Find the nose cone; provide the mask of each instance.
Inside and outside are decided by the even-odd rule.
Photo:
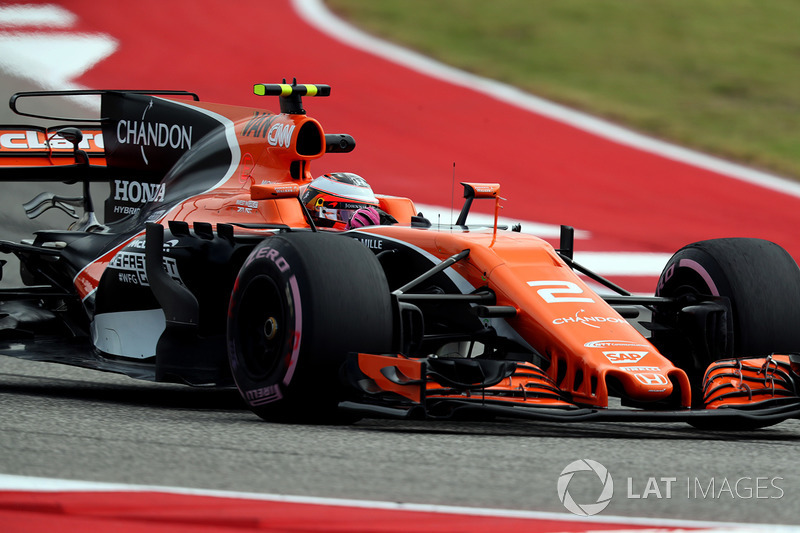
[[[659,367],[641,366],[628,366],[624,368],[615,368],[609,371],[608,376],[618,381],[624,390],[625,396],[637,401],[646,402],[657,401],[665,399],[673,393],[674,387],[672,382],[666,372]]]

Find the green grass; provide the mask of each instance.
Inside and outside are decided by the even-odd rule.
[[[465,70],[511,84],[540,96],[598,115],[665,139],[800,179],[800,1],[786,0],[326,0],[332,11],[371,33],[391,40]]]

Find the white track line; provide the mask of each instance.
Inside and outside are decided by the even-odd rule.
[[[671,256],[671,253],[629,252],[606,252],[575,250],[575,258],[577,262],[593,271],[605,276],[649,276],[658,277]],[[503,217],[499,217],[498,224],[510,227],[517,223],[521,224],[521,232],[530,234],[546,239],[557,239],[560,234],[560,227],[555,225]],[[458,216],[460,208],[453,210],[449,208],[424,204],[415,204],[417,211],[421,212],[434,226],[438,224],[447,225]],[[492,226],[494,222],[494,216],[483,213],[471,213],[468,218],[468,225],[481,225]],[[575,230],[575,240],[591,240],[591,234],[587,231]]]
[[[72,491],[77,492],[151,492],[292,503],[400,511],[409,511],[476,516],[486,516],[571,522],[602,523],[613,523],[660,528],[704,528],[704,531],[751,532],[800,533],[800,527],[792,526],[732,523],[678,519],[668,519],[615,516],[597,516],[586,518],[565,513],[470,507],[464,507],[430,504],[421,504],[333,498],[227,491],[161,486],[95,482],[34,477],[0,474],[0,490],[11,491],[52,492]]]
[[[609,140],[670,159],[800,198],[800,183],[646,136],[590,115],[576,111],[532,95],[512,86],[465,72],[389,42],[374,37],[338,18],[326,8],[322,0],[292,0],[294,9],[308,24],[338,41],[437,79],[473,90],[509,104],[559,121]]]
[[[59,6],[50,4],[40,5],[18,4],[14,5],[0,5],[0,72],[32,81],[41,88],[84,89],[82,85],[73,82],[96,64],[115,52],[119,43],[108,34],[62,31],[72,27],[78,19],[75,14]],[[70,100],[98,114],[100,109],[100,97],[93,96],[73,96]]]
[[[0,5],[0,26],[11,27],[37,26],[41,27],[62,28],[67,28],[71,26],[76,22],[77,18],[73,13],[59,6],[51,4],[40,5],[26,4],[19,4],[15,5]]]

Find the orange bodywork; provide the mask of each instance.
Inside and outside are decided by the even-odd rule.
[[[261,197],[258,188],[251,192],[251,187],[267,184],[291,183],[299,187],[305,185],[313,179],[309,163],[325,154],[325,137],[321,126],[315,119],[302,115],[275,114],[271,112],[210,103],[192,102],[193,106],[203,108],[223,116],[232,121],[238,147],[238,165],[226,181],[215,187],[213,191],[193,197],[184,202],[169,215],[169,219],[190,222],[216,222],[252,224],[283,224],[293,227],[309,227],[296,196],[273,199]]]
[[[497,305],[516,307],[517,317],[506,319],[509,325],[550,361],[548,376],[577,404],[604,407],[608,405],[610,382],[622,388],[625,395],[639,402],[663,401],[677,392],[682,407],[691,406],[691,391],[686,373],[675,367],[629,323],[584,283],[547,242],[530,235],[491,228],[477,231],[424,229],[408,227],[416,211],[409,198],[377,195],[381,208],[398,219],[398,225],[362,228],[361,233],[380,235],[416,246],[441,260],[469,248],[469,259],[456,264],[451,268],[474,288],[487,287],[497,295]],[[310,162],[324,154],[325,141],[321,124],[305,115],[286,115],[213,104],[193,103],[199,106],[232,119],[240,154],[238,167],[226,181],[211,192],[191,198],[170,213],[169,219],[190,222],[219,220],[228,223],[260,223],[285,224],[291,227],[309,227],[297,198],[263,199],[262,184],[293,183],[300,189],[311,180]],[[495,221],[499,208],[499,184],[470,182],[464,184],[474,197],[495,200]]]
[[[358,364],[359,368],[371,382],[361,385],[367,393],[377,393],[385,391],[395,393],[417,404],[422,403],[424,395],[423,364],[421,360],[410,359],[402,356],[397,357],[367,354],[358,354]],[[389,379],[387,371],[392,370],[396,380]]]
[[[459,228],[441,231],[395,226],[377,226],[362,229],[362,233],[377,234],[414,245],[442,260],[466,249],[470,250],[469,259],[455,264],[452,268],[474,288],[486,287],[496,293],[497,305],[516,307],[517,317],[506,319],[509,325],[550,361],[548,376],[577,403],[595,406],[608,406],[608,384],[612,380],[623,388],[626,395],[640,402],[664,400],[675,392],[675,384],[679,384],[680,404],[685,407],[691,406],[691,394],[688,378],[683,371],[675,367],[627,321],[591,289],[562,261],[549,243],[530,235],[512,232],[501,232],[495,237],[492,230],[467,231]]]
[[[168,216],[170,220],[210,222],[214,225],[217,220],[227,223],[260,224],[283,224],[295,228],[309,228],[296,195],[283,195],[275,199],[263,196],[262,184],[293,184],[300,190],[314,178],[309,166],[312,161],[323,156],[325,152],[324,130],[317,120],[304,115],[275,114],[268,111],[248,109],[220,104],[193,102],[192,105],[217,113],[231,120],[239,150],[238,165],[230,177],[211,192],[193,197],[183,203]],[[399,224],[410,224],[411,217],[417,215],[412,201],[407,198],[376,194],[381,209],[394,216]]]

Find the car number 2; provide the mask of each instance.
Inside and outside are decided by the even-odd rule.
[[[528,281],[527,284],[532,287],[544,287],[537,290],[537,292],[543,299],[547,303],[576,302],[586,302],[593,303],[594,301],[591,297],[583,296],[571,296],[574,295],[579,295],[584,293],[583,289],[573,282],[567,281],[546,281]]]

